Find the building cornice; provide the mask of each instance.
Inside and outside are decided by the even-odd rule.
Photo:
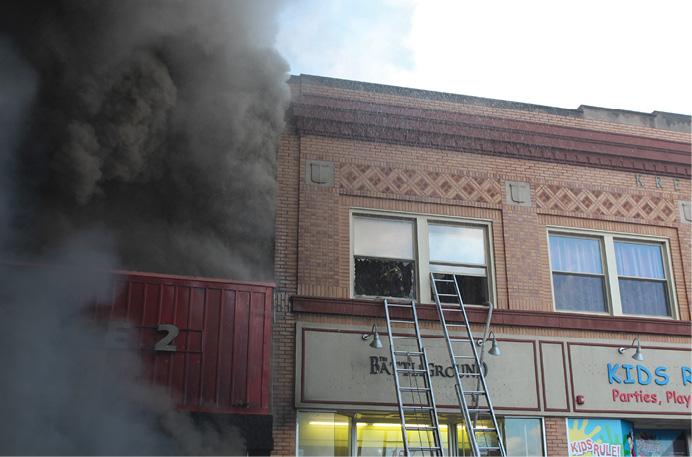
[[[691,178],[691,163],[690,144],[682,142],[564,126],[482,115],[351,100],[302,93],[300,100],[291,104],[290,115],[298,134],[316,135],[353,140],[369,141],[406,146],[440,149],[459,152],[533,160],[682,178]]]
[[[692,324],[688,321],[622,316],[597,315],[573,313],[500,309],[493,309],[492,325],[561,329],[566,330],[596,331],[679,336],[691,336]],[[386,317],[382,300],[348,299],[294,295],[291,299],[293,312],[381,318]],[[439,322],[438,312],[434,304],[416,304],[419,320]],[[487,317],[487,307],[465,306],[469,323],[485,324]],[[450,312],[444,316],[449,322],[462,322],[461,313],[457,316]]]

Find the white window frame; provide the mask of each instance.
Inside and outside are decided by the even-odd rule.
[[[547,226],[546,239],[548,247],[548,253],[553,309],[558,312],[611,315],[615,316],[640,317],[662,319],[679,319],[678,309],[676,297],[670,251],[670,239],[665,237],[596,230],[590,230],[556,226]],[[563,236],[591,239],[598,239],[601,251],[601,259],[605,281],[605,289],[606,311],[598,312],[562,309],[557,309],[555,297],[554,275],[550,250],[550,235]],[[667,316],[623,313],[621,301],[614,242],[630,242],[638,244],[646,244],[660,246],[661,250],[670,315]]]
[[[350,256],[349,265],[350,293],[352,298],[380,298],[382,297],[356,295],[354,282],[355,256],[354,248],[355,244],[354,217],[365,217],[409,221],[413,222],[413,248],[414,252],[416,300],[421,303],[434,303],[430,290],[430,265],[428,224],[435,223],[481,228],[485,231],[485,248],[488,289],[488,299],[494,306],[496,293],[493,244],[492,220],[449,216],[442,216],[433,214],[402,212],[404,211],[386,211],[363,208],[351,208],[349,221],[350,237]]]

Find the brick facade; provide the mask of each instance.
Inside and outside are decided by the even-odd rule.
[[[296,455],[295,364],[295,321],[318,321],[369,326],[368,304],[356,311],[351,300],[350,257],[350,210],[360,208],[478,219],[491,222],[495,301],[498,318],[508,325],[494,325],[495,331],[523,335],[543,335],[557,338],[616,339],[626,342],[646,331],[647,341],[689,345],[691,280],[692,224],[682,222],[678,202],[690,200],[690,133],[584,119],[566,111],[524,106],[498,107],[472,99],[366,85],[309,77],[292,78],[293,99],[278,155],[279,198],[276,222],[276,311],[273,334],[273,403],[275,455]],[[529,316],[555,317],[546,229],[551,226],[665,237],[669,244],[678,320],[628,318],[629,331],[616,331],[618,317],[600,316],[595,327],[568,324],[524,325]],[[566,455],[565,417],[545,416],[547,455]],[[308,160],[333,162],[334,187],[308,184],[306,176]],[[506,181],[529,183],[531,206],[511,205],[506,194]],[[312,312],[296,312],[295,305],[300,297],[328,304],[311,307]]]

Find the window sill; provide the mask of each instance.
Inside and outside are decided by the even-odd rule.
[[[692,326],[689,321],[681,321],[668,318],[655,318],[582,314],[576,313],[514,310],[498,309],[493,309],[492,324],[525,327],[553,328],[567,330],[584,330],[649,334],[662,334],[674,336],[689,336]],[[293,312],[385,318],[383,300],[349,299],[295,295],[291,297]],[[487,317],[487,308],[471,305],[465,308],[470,323],[484,324]],[[435,304],[418,304],[417,308],[419,320],[438,321],[438,316]],[[461,322],[460,312],[457,318],[452,314],[445,317],[451,322]]]

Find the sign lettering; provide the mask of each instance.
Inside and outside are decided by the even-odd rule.
[[[635,366],[607,363],[607,370],[609,384],[637,384],[643,386],[647,386],[653,382],[659,386],[664,386],[670,383],[670,378],[667,373],[668,368],[664,366],[658,366],[651,372],[646,366],[639,364]],[[663,392],[654,393],[641,390],[626,393],[619,388],[612,388],[612,402],[625,403],[649,403],[663,405]],[[689,409],[692,402],[692,396],[675,390],[666,390],[665,395],[665,401],[669,404],[684,405]],[[680,372],[683,386],[692,383],[692,368],[683,365]]]
[[[635,174],[635,187],[646,187],[645,182],[649,183],[649,186],[658,189],[662,189],[667,190],[672,189],[676,191],[680,190],[680,183],[678,178],[673,178],[669,181],[664,181],[662,177],[656,176],[647,178],[642,176],[638,174]]]
[[[386,356],[370,356],[370,374],[385,374],[392,375],[393,371],[393,366]],[[445,367],[441,365],[433,363],[428,363],[428,370],[431,377],[449,377],[453,378],[455,374],[454,366],[449,366]],[[422,370],[424,365],[420,364],[416,365],[414,362],[404,361],[398,361],[396,366],[400,369],[413,369]],[[477,369],[475,365],[465,364],[462,365],[458,364],[456,366],[459,373],[463,377],[465,373],[476,373]],[[401,376],[419,376],[423,373],[415,373],[403,372]],[[488,373],[488,365],[483,361],[483,372],[486,377]]]

